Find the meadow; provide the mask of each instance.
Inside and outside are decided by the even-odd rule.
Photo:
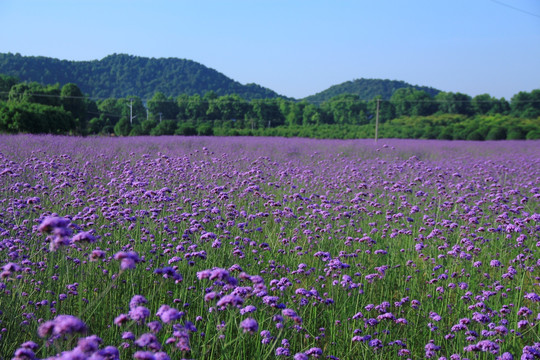
[[[475,142],[422,140],[332,140],[231,137],[143,137],[125,138],[0,135],[0,359],[158,359],[419,359],[540,359],[540,141]]]

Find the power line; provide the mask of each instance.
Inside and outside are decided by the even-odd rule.
[[[540,15],[535,14],[519,8],[513,6],[497,0],[491,0],[491,1],[500,5],[505,6],[512,9],[529,15],[540,18]]]
[[[400,103],[474,103],[498,103],[504,100],[509,103],[539,103],[540,100],[507,100],[503,98],[499,99],[485,100],[475,100],[474,97],[470,97],[470,99],[466,100],[427,99],[423,100],[402,100],[380,99],[381,102]],[[144,104],[150,101],[158,103],[185,104],[193,103],[212,104],[227,104],[242,103],[248,105],[252,102],[246,100],[224,100],[220,99],[202,100],[203,99],[192,102],[188,99],[176,100],[168,100],[154,101],[150,99],[140,99]],[[35,93],[27,92],[19,93],[4,91],[0,91],[0,94],[4,94],[27,95],[37,97],[58,98],[77,99],[106,100],[110,99],[127,101],[129,99],[123,98],[97,98],[85,96],[66,96],[50,94]],[[304,100],[302,101],[290,101],[290,102],[301,105],[305,105],[316,104],[321,105],[324,103],[367,103],[371,102],[375,103],[376,99],[367,100],[361,99],[354,100],[348,99],[333,100],[331,99],[309,102]],[[254,99],[256,100],[271,101],[277,99],[271,98],[269,99]]]

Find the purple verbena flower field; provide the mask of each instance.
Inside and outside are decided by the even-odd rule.
[[[476,142],[413,140],[322,140],[266,138],[169,137],[89,138],[17,135],[0,137],[0,359],[297,359],[531,359],[540,357],[540,143],[536,141]]]

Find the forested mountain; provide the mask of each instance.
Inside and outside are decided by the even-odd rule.
[[[149,58],[119,54],[110,55],[100,60],[86,61],[75,61],[61,60],[47,57],[21,56],[20,54],[0,53],[0,73],[16,77],[22,81],[35,82],[42,84],[58,84],[62,86],[68,83],[76,83],[85,94],[95,98],[119,98],[129,96],[137,96],[143,99],[150,99],[157,91],[169,96],[177,96],[183,94],[191,95],[198,94],[202,96],[208,92],[212,91],[218,95],[236,94],[245,99],[278,98],[278,94],[271,90],[255,84],[242,85],[219,72],[194,61],[175,58]]]
[[[424,91],[432,97],[438,94],[441,91],[430,87],[412,85],[403,81],[375,79],[366,79],[362,78],[332,86],[325,90],[314,95],[309,96],[303,99],[308,102],[316,104],[320,104],[336,96],[344,94],[351,94],[356,95],[362,100],[371,100],[378,96],[379,96],[384,100],[389,100],[396,90],[403,88],[411,88]]]

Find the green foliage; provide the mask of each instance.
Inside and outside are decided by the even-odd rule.
[[[122,117],[114,126],[114,134],[118,136],[127,136],[131,133],[132,127],[128,118],[124,117]]]
[[[207,124],[203,124],[198,127],[197,128],[197,134],[201,136],[210,136],[214,135],[213,127],[210,124],[206,123]]]
[[[540,105],[540,90],[517,93],[510,104],[503,99],[497,100],[484,93],[473,98],[463,94],[439,92],[434,98],[425,90],[403,87],[394,90],[390,100],[384,100],[379,95],[368,102],[353,94],[342,94],[331,98],[319,106],[305,101],[297,102],[281,98],[247,100],[236,94],[220,95],[215,91],[206,92],[203,96],[196,94],[182,94],[175,99],[157,91],[148,102],[146,107],[140,97],[110,98],[95,102],[84,96],[77,84],[67,83],[61,89],[58,84],[45,86],[35,83],[20,83],[8,76],[1,76],[0,85],[5,86],[11,85],[7,98],[0,100],[0,132],[14,132],[69,134],[115,134],[119,136],[156,135],[218,135],[306,137],[321,138],[359,138],[374,137],[374,125],[378,111],[379,117],[379,137],[468,140],[538,139],[540,124]]]
[[[154,95],[147,103],[147,107],[153,119],[157,120],[166,119],[176,119],[178,114],[180,110],[179,107],[172,97],[166,97],[163,93],[158,91]]]
[[[88,123],[88,129],[87,129],[89,134],[99,134],[105,126],[105,122],[103,118],[102,117],[98,118],[94,117],[95,118],[90,119]]]
[[[56,107],[48,105],[24,102],[20,103],[14,102],[8,102],[0,105],[0,131],[10,133],[20,133],[18,132],[40,134],[44,133],[55,134],[63,134],[67,133],[74,128],[74,122],[71,114],[67,112],[60,107]]]
[[[61,95],[61,103],[63,108],[71,113],[74,119],[75,123],[75,129],[77,133],[82,134],[86,134],[87,122],[87,104],[85,100],[84,96],[78,86],[72,83],[68,83],[62,87],[60,95]]]
[[[374,79],[357,79],[352,81],[348,81],[341,84],[335,85],[319,93],[305,98],[307,102],[315,104],[321,104],[336,96],[347,94],[356,95],[359,99],[367,101],[373,99],[380,95],[382,99],[389,100],[396,90],[403,88],[411,88],[424,91],[431,97],[432,97],[439,93],[439,90],[433,88],[414,85],[412,85],[402,81]]]
[[[175,135],[192,136],[197,135],[197,130],[193,125],[187,124],[183,124],[179,126],[175,132]]]
[[[507,134],[507,130],[503,127],[499,126],[493,126],[489,131],[486,136],[486,140],[502,140],[506,139]]]
[[[404,116],[425,116],[433,114],[437,111],[437,105],[427,92],[411,88],[400,88],[394,92],[389,102],[394,105],[395,110],[395,114],[397,117]]]
[[[155,127],[150,131],[150,135],[158,136],[165,135],[174,135],[177,128],[177,122],[174,120],[164,120],[160,122],[159,122],[156,127]]]
[[[540,117],[540,89],[536,89],[529,93],[525,92],[520,92],[512,97],[511,104],[511,114],[517,117],[526,118],[535,118]]]
[[[44,86],[36,82],[30,83],[18,83],[11,87],[8,97],[8,101],[22,103],[34,103],[52,106],[61,106],[60,95],[60,88],[58,84],[54,85]]]
[[[339,124],[356,124],[358,125],[367,123],[367,118],[366,114],[367,110],[367,104],[358,97],[360,96],[349,94],[343,94],[332,98],[321,105],[321,109],[333,120],[332,122]],[[328,123],[328,120],[324,121]]]
[[[151,130],[157,126],[157,121],[156,121],[152,119],[147,119],[149,120],[144,120],[140,125],[140,131],[141,131],[140,135],[150,135]]]
[[[157,91],[169,96],[177,96],[181,94],[191,95],[196,94],[202,95],[212,90],[219,95],[236,94],[245,99],[266,98],[277,98],[278,94],[269,89],[253,84],[243,85],[210,68],[191,60],[172,58],[149,58],[133,56],[122,54],[113,54],[100,60],[88,61],[70,61],[44,57],[22,56],[4,52],[0,57],[0,72],[12,76],[16,76],[23,81],[34,81],[45,84],[58,84],[62,85],[72,82],[76,82],[83,92],[93,97],[105,98],[110,97],[121,98],[134,94],[141,98],[150,99]]]
[[[526,140],[539,140],[540,138],[540,129],[536,129],[528,132],[526,136]]]
[[[525,139],[526,134],[525,132],[522,128],[517,126],[514,126],[508,130],[507,136],[507,140],[520,140]]]
[[[0,74],[0,101],[7,101],[8,99],[8,95],[12,87],[18,83],[19,81],[16,77]]]
[[[471,115],[473,114],[473,108],[471,104],[472,98],[468,95],[460,93],[444,92],[440,92],[433,98],[437,101],[440,112],[445,113]]]

